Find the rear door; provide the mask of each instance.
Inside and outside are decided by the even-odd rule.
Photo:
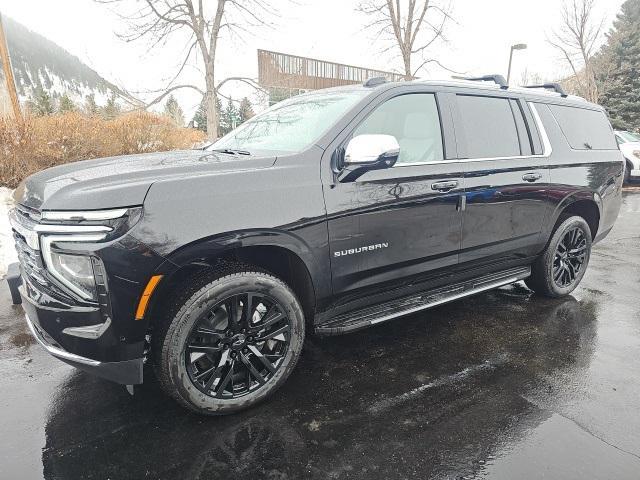
[[[462,239],[460,262],[462,268],[477,264],[487,264],[527,257],[536,253],[539,249],[540,235],[549,206],[547,196],[550,173],[548,162],[549,151],[543,151],[544,145],[534,119],[535,114],[524,101],[506,96],[479,94],[457,94],[454,111],[457,136],[461,158],[466,158],[464,171],[466,202],[463,216]]]

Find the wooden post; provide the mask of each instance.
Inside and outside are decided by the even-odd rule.
[[[15,120],[18,122],[22,122],[23,118],[22,117],[18,96],[16,91],[15,82],[11,65],[7,43],[2,20],[2,16],[0,13],[0,60],[1,60],[7,87],[11,101]]]

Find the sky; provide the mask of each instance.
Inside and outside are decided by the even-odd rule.
[[[119,15],[125,11],[122,6],[100,4],[90,0],[0,0],[0,11],[34,31],[48,38],[78,57],[106,78],[143,98],[153,98],[151,91],[162,89],[177,71],[183,57],[186,38],[179,32],[162,46],[151,49],[145,40],[128,43],[118,38],[116,33],[125,31],[126,27]],[[232,37],[225,35],[219,43],[216,77],[218,81],[229,76],[257,77],[257,49],[261,48],[337,62],[391,71],[401,71],[401,58],[392,50],[384,51],[390,45],[385,38],[375,38],[374,32],[363,27],[371,20],[356,10],[360,0],[270,0],[275,12],[268,16],[270,27],[248,27],[249,31]],[[506,76],[510,45],[526,42],[528,49],[515,52],[512,69],[512,82],[518,83],[525,71],[547,80],[558,79],[569,71],[556,51],[546,40],[559,25],[561,0],[451,0],[453,22],[448,23],[445,32],[447,41],[432,45],[427,53],[451,70],[472,75],[500,73]],[[607,30],[624,0],[596,0],[596,12],[606,18]],[[196,91],[182,90],[175,94],[189,118],[200,101]],[[204,76],[200,67],[193,61],[182,73],[179,83],[204,84]],[[248,87],[236,83],[225,85],[222,93],[236,99],[253,93]],[[449,78],[452,73],[433,65],[417,74],[422,78]],[[132,5],[137,0],[126,0],[124,5]],[[216,2],[209,0],[213,8]]]

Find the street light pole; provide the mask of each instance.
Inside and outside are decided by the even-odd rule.
[[[527,44],[515,44],[511,46],[510,51],[508,67],[507,78],[507,84],[509,84],[510,80],[511,71],[513,54],[514,50],[523,50],[527,48]]]

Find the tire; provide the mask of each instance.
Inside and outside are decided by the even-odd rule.
[[[582,280],[589,262],[592,243],[591,229],[582,217],[576,216],[569,216],[561,220],[544,252],[532,265],[532,275],[525,280],[526,285],[536,293],[553,298],[565,296],[572,292]]]
[[[152,352],[157,376],[163,389],[185,407],[200,414],[213,415],[229,414],[255,405],[276,391],[286,380],[296,365],[302,349],[305,333],[304,311],[294,293],[284,282],[270,274],[248,266],[226,265],[223,269],[191,279],[170,303],[167,314],[152,336]]]
[[[633,167],[627,160],[625,167],[623,185],[630,185],[631,183],[631,171]]]

